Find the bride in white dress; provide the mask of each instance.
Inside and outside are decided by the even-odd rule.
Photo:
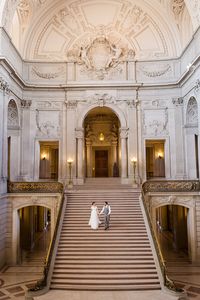
[[[90,225],[92,229],[98,229],[100,223],[101,223],[99,219],[99,214],[97,206],[96,207],[95,202],[92,202],[91,210],[91,214],[89,222],[89,226]]]

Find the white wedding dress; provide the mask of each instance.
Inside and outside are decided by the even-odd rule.
[[[97,206],[91,206],[91,214],[89,222],[89,226],[90,225],[92,229],[98,229],[100,223],[101,223],[99,219],[98,213],[98,209]]]

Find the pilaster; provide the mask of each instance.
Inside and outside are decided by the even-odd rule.
[[[0,193],[6,193],[7,189],[7,161],[8,159],[7,154],[8,150],[7,135],[7,107],[9,98],[10,88],[9,90],[9,85],[6,80],[4,80],[1,76],[0,78],[0,120],[1,118],[0,127]]]
[[[27,100],[23,99],[22,101],[21,99],[21,122],[22,126],[21,135],[21,149],[20,154],[21,152],[20,165],[20,180],[24,180],[26,181],[30,180],[30,132],[30,109],[32,102],[31,100]]]
[[[183,118],[183,99],[182,97],[172,98],[172,102],[174,106],[174,120],[175,142],[176,162],[176,169],[175,178],[178,179],[185,179],[186,175],[185,168],[185,145],[184,140],[183,123],[184,125]]]

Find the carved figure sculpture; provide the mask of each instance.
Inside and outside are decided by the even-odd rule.
[[[117,46],[113,44],[114,45],[110,44],[110,47],[112,51],[112,53],[108,59],[107,63],[106,64],[106,68],[112,67],[115,63],[118,63],[119,59],[122,54],[122,50],[121,48],[117,48]]]
[[[87,55],[87,53],[89,46],[85,47],[81,46],[79,56],[82,62],[85,63],[86,67],[89,69],[91,69],[91,64],[89,59]]]

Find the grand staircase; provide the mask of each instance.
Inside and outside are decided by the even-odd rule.
[[[142,213],[139,202],[139,191],[133,189],[129,186],[121,186],[118,179],[89,179],[84,186],[74,189],[67,194],[67,204],[59,243],[51,283],[51,289],[72,290],[156,290],[161,288],[158,277],[147,232],[145,226]],[[90,214],[91,201],[95,201],[100,211],[106,200],[111,206],[112,211],[110,225],[110,229],[105,231],[103,223],[98,230],[92,230],[88,225]]]

